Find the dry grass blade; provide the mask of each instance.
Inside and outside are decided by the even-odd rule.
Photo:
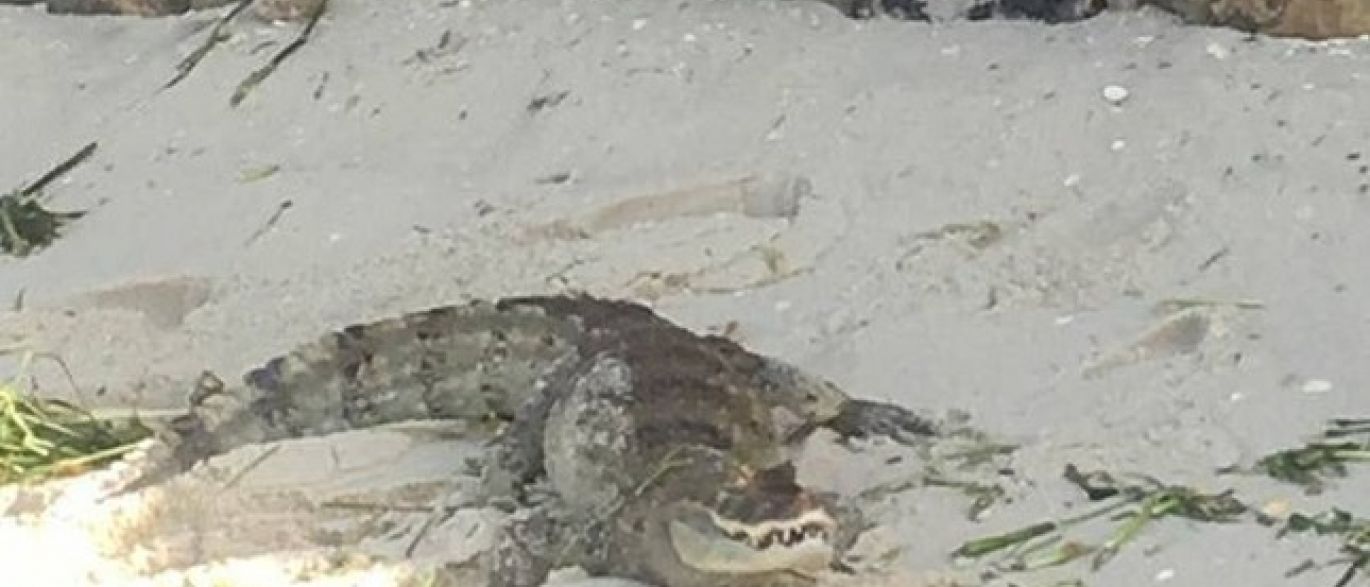
[[[61,162],[38,179],[19,191],[19,196],[23,198],[30,198],[35,196],[45,188],[48,184],[64,175],[74,168],[88,159],[98,147],[98,142],[93,141],[84,146],[74,154]]]
[[[1249,509],[1227,492],[1208,494],[1183,486],[1166,485],[1149,479],[1133,484],[1119,482],[1111,475],[1101,472],[1082,474],[1073,466],[1067,466],[1065,477],[1084,491],[1091,501],[1111,502],[1081,515],[1056,521],[1041,522],[1007,533],[975,540],[963,544],[954,552],[954,556],[976,558],[998,551],[1009,551],[1001,567],[1011,571],[1024,571],[1062,565],[1092,554],[1091,567],[1097,570],[1137,537],[1152,522],[1167,517],[1178,517],[1205,522],[1230,522],[1245,514]],[[1123,522],[1103,543],[1095,546],[1076,540],[1067,540],[1065,534],[1069,529],[1116,512],[1110,519]]]
[[[75,474],[101,466],[126,453],[151,432],[135,418],[101,419],[78,407],[63,401],[33,397],[20,388],[17,377],[9,382],[0,382],[0,484],[37,482],[51,478]],[[28,363],[29,354],[22,363]]]
[[[163,90],[171,88],[184,80],[209,53],[216,46],[228,37],[225,30],[229,23],[248,7],[255,0],[239,0],[233,8],[216,21],[205,40],[193,51],[177,64],[177,74],[162,86]]]
[[[83,216],[85,212],[54,212],[45,208],[35,200],[21,196],[19,192],[0,195],[0,252],[20,257],[26,256],[38,249],[48,246],[59,237],[66,224]]]
[[[964,543],[953,552],[953,556],[969,558],[976,558],[1033,540],[1039,537],[1056,532],[1061,528],[1062,524],[1057,522],[1041,522],[1006,533],[977,539]]]
[[[230,99],[230,105],[234,107],[238,106],[252,90],[267,78],[281,63],[305,44],[325,11],[327,4],[327,0],[321,0],[298,35],[287,45],[273,56],[266,65],[254,71],[238,85]]]
[[[972,481],[966,481],[947,478],[936,474],[931,474],[924,479],[923,485],[933,487],[943,487],[957,490],[972,500],[967,510],[967,519],[974,521],[981,519],[988,510],[1005,497],[1005,491],[1002,486]]]
[[[1140,506],[1124,514],[1127,520],[1099,549],[1092,564],[1094,569],[1098,569],[1115,555],[1125,545],[1133,540],[1150,522],[1169,516],[1178,517],[1201,522],[1222,523],[1234,521],[1248,511],[1247,506],[1234,498],[1230,490],[1214,494],[1206,494],[1190,488],[1181,486],[1165,486],[1152,488],[1126,487],[1123,493],[1132,495],[1134,500],[1140,500]]]
[[[1231,490],[1211,494],[1145,477],[1136,482],[1124,482],[1104,471],[1084,473],[1068,464],[1064,477],[1079,488],[1091,502],[1110,502],[1098,508],[1073,518],[1038,523],[1007,533],[973,540],[958,547],[953,556],[976,558],[1002,551],[1006,556],[994,566],[1007,571],[1026,571],[1065,564],[1092,555],[1091,567],[1097,571],[1152,523],[1166,517],[1177,517],[1201,522],[1218,523],[1234,522],[1250,513],[1262,524],[1274,524],[1273,518],[1256,512],[1234,497]],[[1316,441],[1298,449],[1281,451],[1260,459],[1254,469],[1275,478],[1317,488],[1327,476],[1345,476],[1348,462],[1370,462],[1370,418],[1341,418],[1332,420]],[[1370,522],[1336,509],[1317,515],[1292,514],[1278,535],[1296,531],[1341,537],[1344,558],[1336,562],[1347,567],[1333,587],[1346,587],[1370,570]],[[1116,511],[1110,520],[1122,523],[1100,544],[1092,545],[1065,537],[1069,529]],[[1313,565],[1308,563],[1292,573],[1300,572]]]
[[[1348,566],[1333,587],[1346,587],[1357,577],[1363,575],[1370,566],[1370,519],[1358,518],[1344,510],[1334,508],[1314,515],[1292,514],[1276,536],[1282,537],[1290,533],[1311,533],[1322,536],[1335,536],[1341,538],[1343,543],[1342,551],[1347,557],[1340,561]]]
[[[1324,437],[1335,438],[1350,436],[1365,436],[1367,446],[1370,446],[1370,418],[1338,418],[1330,421],[1330,426],[1323,433]]]
[[[38,201],[43,188],[89,158],[97,148],[98,143],[92,141],[55,166],[31,184],[7,194],[0,194],[0,251],[19,257],[24,257],[36,250],[50,245],[59,235],[66,224],[83,216],[86,212],[53,212],[42,206]]]
[[[1329,479],[1345,477],[1348,471],[1347,466],[1354,463],[1370,463],[1370,419],[1352,418],[1342,418],[1330,421],[1328,427],[1315,439],[1298,448],[1279,451],[1266,456],[1256,462],[1254,470],[1278,480],[1303,486],[1306,492],[1312,494],[1321,493]]]

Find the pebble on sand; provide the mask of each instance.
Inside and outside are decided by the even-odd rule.
[[[1128,89],[1119,85],[1108,85],[1103,88],[1102,93],[1103,98],[1112,105],[1119,106],[1129,98],[1130,94]]]

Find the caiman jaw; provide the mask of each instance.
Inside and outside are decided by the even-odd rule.
[[[712,509],[696,503],[682,505],[681,513],[670,520],[667,529],[674,550],[683,563],[700,571],[723,573],[758,573],[784,571],[811,574],[828,568],[834,559],[834,548],[831,541],[836,529],[836,521],[825,509],[818,507],[806,509],[789,518],[747,522],[724,518]]]

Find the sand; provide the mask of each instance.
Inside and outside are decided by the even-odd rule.
[[[1330,416],[1370,414],[1370,302],[1370,230],[1370,40],[1307,43],[1183,25],[1156,11],[1115,13],[1077,24],[853,22],[808,1],[333,1],[310,41],[234,108],[229,100],[239,82],[292,39],[299,27],[246,20],[179,85],[160,91],[221,10],[164,18],[52,17],[33,7],[0,6],[0,177],[14,188],[91,141],[101,143],[93,158],[46,191],[51,208],[91,210],[57,244],[27,259],[0,259],[0,319],[0,346],[58,353],[73,368],[79,393],[47,362],[27,373],[38,390],[103,408],[178,409],[190,381],[205,368],[228,377],[333,327],[474,297],[574,290],[641,300],[698,331],[721,332],[839,382],[852,393],[934,410],[965,409],[977,424],[1019,445],[1011,501],[970,523],[955,492],[927,488],[898,493],[881,506],[882,573],[906,577],[976,574],[947,560],[959,542],[1086,507],[1061,474],[1065,465],[1145,473],[1211,490],[1233,487],[1254,504],[1283,499],[1308,511],[1334,504],[1370,510],[1365,475],[1341,481],[1316,499],[1266,479],[1215,475],[1212,470],[1298,443]],[[91,497],[123,472],[6,494],[3,566],[27,565],[18,584],[158,584],[228,566],[282,574],[288,563],[365,574],[336,584],[391,584],[426,561],[459,559],[488,520],[472,513],[428,534],[408,563],[402,553],[432,515],[343,511],[318,505],[340,496],[423,504],[461,480],[458,439],[378,430],[284,445],[307,465],[264,467],[197,510],[193,496],[214,495],[225,478],[207,470],[153,496],[104,503]],[[1090,585],[1331,585],[1339,568],[1283,577],[1302,560],[1332,558],[1334,542],[1294,537],[1276,541],[1261,527],[1165,522],[1096,573],[1077,566],[986,582],[1037,586],[1077,576]],[[872,455],[821,446],[805,474],[855,490],[904,471]],[[1163,311],[1175,299],[1206,302],[1182,312]],[[235,452],[217,465],[226,471],[253,458]]]

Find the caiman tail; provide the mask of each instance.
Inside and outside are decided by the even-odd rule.
[[[551,315],[530,298],[525,303],[518,300],[481,301],[429,309],[369,323],[348,326],[300,346],[247,372],[238,384],[226,384],[207,371],[191,394],[189,411],[171,422],[160,438],[171,448],[172,458],[126,490],[144,487],[186,470],[198,462],[249,444],[321,435],[411,420],[444,419],[488,420],[513,418],[518,409],[543,388],[549,372],[574,358],[582,329],[580,321],[565,315]]]

